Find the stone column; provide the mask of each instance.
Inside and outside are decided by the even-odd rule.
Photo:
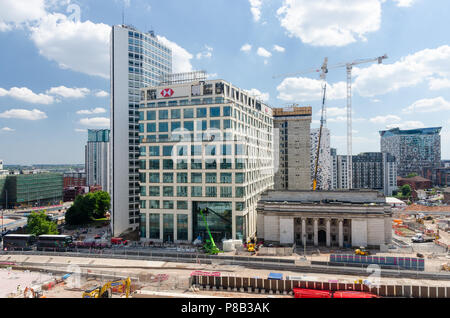
[[[318,246],[318,219],[316,218],[314,218],[314,246]]]
[[[343,246],[343,219],[339,219],[339,230],[338,235],[339,243],[339,247],[342,248]]]
[[[331,221],[328,217],[328,219],[326,219],[326,246],[329,247],[331,246]]]
[[[302,218],[301,221],[302,219],[302,243],[305,247],[306,243],[307,236],[306,231],[306,218]]]

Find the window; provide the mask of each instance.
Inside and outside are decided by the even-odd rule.
[[[169,119],[168,116],[168,110],[159,110],[158,115],[160,120]]]
[[[180,240],[184,241],[188,240],[188,215],[180,214],[178,214],[177,217],[177,239]],[[187,208],[187,203],[186,205],[186,210]],[[185,201],[181,201],[179,202],[183,202]]]
[[[211,187],[207,186],[205,189],[206,198],[207,197],[217,197],[217,188],[215,187]]]
[[[140,189],[140,195],[142,196],[146,196],[146,187],[145,186],[141,186]]]
[[[221,125],[220,123],[222,122],[219,120],[210,120],[210,128],[212,129],[216,129],[220,130],[222,128],[220,127]]]
[[[156,120],[156,111],[147,111],[147,120]]]
[[[176,101],[169,101],[168,104],[169,107],[172,107],[177,106],[178,102]]]
[[[187,118],[194,118],[194,111],[191,107],[190,109],[184,109],[183,112],[185,120]]]
[[[142,132],[140,133],[144,132],[144,125],[143,124],[139,124],[139,132]]]
[[[173,183],[174,181],[173,173],[163,173],[163,183]]]
[[[243,187],[236,187],[236,196],[237,198],[241,198],[245,196],[245,188]]]
[[[160,154],[160,147],[158,146],[150,146],[149,149],[149,155],[152,156],[159,156]]]
[[[177,196],[180,197],[187,197],[188,195],[188,191],[187,186],[177,186]]]
[[[205,160],[205,166],[207,170],[213,170],[217,169],[217,164],[215,159],[209,159]]]
[[[207,116],[207,108],[197,108],[197,118],[206,118]]]
[[[228,198],[232,197],[232,187],[220,187],[220,190],[221,194],[220,194],[222,198]]]
[[[202,154],[202,146],[198,145],[196,146],[192,145],[191,148],[191,155],[194,156],[201,156]]]
[[[173,191],[173,187],[171,186],[164,186],[163,189],[163,196],[166,197],[173,197],[174,195]]]
[[[245,202],[236,202],[236,211],[243,211],[245,208]]]
[[[180,170],[186,170],[188,169],[188,165],[187,160],[183,159],[179,160],[177,160],[177,169]]]
[[[160,161],[158,160],[149,160],[149,170],[159,170],[160,165]]]
[[[203,87],[203,95],[212,95],[213,93],[213,84],[205,84]]]
[[[168,122],[160,122],[159,125],[159,132],[168,132]]]
[[[217,174],[215,173],[206,173],[206,183],[216,183],[217,181]]]
[[[231,150],[232,145],[222,145],[222,155],[231,155],[232,153],[232,148]]]
[[[177,183],[188,183],[188,174],[186,173],[177,173]]]
[[[220,107],[211,107],[210,110],[210,117],[220,117]]]
[[[246,154],[245,151],[244,145],[240,144],[236,144],[235,147],[235,155],[244,155]]]
[[[141,121],[145,119],[144,114],[144,112],[142,111],[140,112],[139,113],[139,120],[141,120]]]
[[[221,173],[220,175],[221,181],[219,182],[224,183],[232,183],[232,174],[230,173]]]
[[[163,201],[163,209],[174,209],[174,205],[173,201],[165,201],[167,200]]]
[[[172,152],[173,146],[163,146],[163,156],[171,156],[172,154]]]
[[[179,109],[172,109],[171,112],[171,119],[180,119],[181,117],[181,110]]]
[[[180,210],[188,210],[188,202],[186,201],[177,201],[177,209]],[[187,218],[187,215],[186,216]]]
[[[152,239],[160,239],[160,215],[158,214],[149,214],[149,233],[150,231],[149,238]],[[159,205],[159,200],[158,202],[158,207]]]
[[[203,101],[204,104],[213,104],[213,98],[204,98]]]
[[[146,168],[146,160],[141,160],[140,159],[139,164],[140,169],[145,170]]]
[[[194,197],[202,197],[202,187],[200,186],[194,186],[192,187],[191,188],[191,196]]]
[[[214,145],[207,145],[205,148],[205,155],[208,156],[215,156],[216,154],[216,146]]]
[[[231,116],[231,107],[229,106],[224,106],[223,109],[223,115],[224,117],[229,116]]]
[[[141,147],[139,148],[140,152],[140,156],[145,156],[146,154],[146,147]]]
[[[169,159],[164,159],[163,162],[163,169],[166,170],[173,170],[173,160]]]
[[[232,163],[231,159],[222,159],[220,164],[220,168],[225,170],[228,169],[232,169]]]
[[[149,196],[160,196],[160,187],[158,186],[150,186],[149,189]]]
[[[200,183],[204,182],[202,180],[202,173],[191,173],[191,183]]]
[[[223,127],[224,129],[228,129],[231,128],[231,120],[223,120]]]
[[[202,166],[202,160],[191,159],[191,169],[195,170],[199,170],[203,169]]]
[[[156,132],[156,123],[147,123],[147,133]]]
[[[171,122],[171,132],[178,130],[180,130],[181,126],[181,122]]]
[[[158,173],[150,173],[149,176],[149,182],[152,183],[159,183],[160,181],[160,174]]]
[[[184,128],[189,131],[194,131],[194,122],[192,121],[185,121],[184,124]]]
[[[235,183],[237,183],[241,184],[245,182],[245,174],[243,173],[236,173],[235,176]]]
[[[235,169],[243,169],[245,168],[244,159],[236,159],[235,161],[235,165],[236,165]]]
[[[159,209],[160,207],[160,201],[158,200],[150,200],[149,203],[149,208],[152,209]]]

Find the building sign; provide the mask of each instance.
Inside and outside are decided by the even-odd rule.
[[[172,97],[174,93],[174,90],[171,88],[165,88],[167,89],[163,89],[160,93],[163,98]]]

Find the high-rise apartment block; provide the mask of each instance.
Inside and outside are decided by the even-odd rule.
[[[320,144],[318,165],[317,182],[317,189],[322,190],[330,190],[332,185],[332,162],[331,158],[330,137],[330,130],[323,126]],[[315,169],[317,154],[317,149],[319,142],[319,138],[320,128],[311,129],[310,134],[311,141],[310,160],[311,165],[310,174],[310,188],[312,188],[313,178],[314,180]]]
[[[275,172],[275,183],[274,188],[277,190],[307,190],[311,189],[310,180],[310,151],[311,147],[310,142],[310,128],[312,112],[311,107],[294,107],[290,108],[279,108],[273,109],[274,132],[275,140],[278,140],[278,151],[274,151],[278,161],[277,168]],[[274,148],[277,149],[277,144]]]
[[[111,167],[112,229],[113,235],[118,235],[129,229],[137,229],[139,225],[139,195],[140,191],[139,178],[139,107],[141,88],[159,84],[161,76],[172,73],[172,51],[156,38],[153,32],[143,33],[130,26],[112,26],[111,39],[111,123]]]
[[[273,120],[272,109],[244,91],[223,80],[195,80],[195,75],[189,80],[176,80],[190,75],[174,74],[165,85],[143,89],[140,110],[139,135],[141,139],[140,156],[140,226],[141,239],[155,241],[172,241],[176,242],[191,241],[200,236],[205,240],[208,236],[200,210],[207,208],[205,216],[209,228],[215,240],[226,238],[243,239],[256,234],[256,204],[262,192],[273,187]]]
[[[88,141],[85,150],[85,165],[87,186],[100,185],[103,191],[110,193],[110,174],[111,174],[109,153],[110,129],[103,129],[99,130],[88,130]]]
[[[442,127],[434,127],[432,128],[424,128],[408,130],[401,130],[397,128],[385,131],[380,131],[381,139],[381,152],[385,153],[389,153],[395,157],[397,161],[398,176],[405,177],[412,173],[421,174],[424,167],[438,168],[441,160],[441,143],[440,132]]]

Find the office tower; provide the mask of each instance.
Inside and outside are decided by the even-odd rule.
[[[338,182],[337,169],[338,171],[337,156],[337,149],[335,148],[331,148],[330,151],[332,168],[331,185],[331,189],[333,190],[338,188],[337,186]]]
[[[141,239],[153,241],[169,241],[182,242],[191,241],[199,236],[205,239],[209,237],[200,210],[208,208],[205,218],[214,240],[219,241],[224,238],[244,239],[256,233],[256,204],[262,192],[273,187],[273,124],[272,109],[244,91],[223,80],[198,80],[197,72],[187,74],[174,74],[161,86],[143,89],[143,100],[140,107],[140,121],[139,134],[141,138],[140,157],[140,169]]]
[[[110,193],[110,166],[109,149],[110,131],[109,129],[93,130],[89,129],[88,132],[88,141],[85,147],[85,163],[87,186],[100,185],[103,191]]]
[[[310,142],[310,128],[312,112],[311,107],[293,107],[289,108],[277,108],[273,109],[274,132],[274,141],[278,140],[278,151],[274,151],[278,159],[277,169],[275,170],[274,187],[277,190],[308,190],[311,188],[310,183],[310,151],[311,147]]]
[[[424,167],[429,167],[438,168],[441,160],[441,143],[440,132],[443,127],[434,127],[432,128],[423,128],[408,130],[401,130],[397,128],[385,131],[380,131],[381,141],[381,152],[390,153],[396,158],[397,162],[398,176],[405,177],[412,173],[421,174]]]
[[[140,32],[131,26],[112,26],[111,39],[111,140],[110,148],[111,154],[111,182],[112,214],[112,233],[116,236],[129,229],[133,230],[138,228],[139,224],[139,155],[139,113],[140,89],[144,87],[158,84],[161,76],[171,73],[172,67],[172,54],[170,49],[158,41],[153,32],[147,33]]]
[[[324,127],[323,126],[322,131],[320,151],[318,164],[317,183],[317,190],[330,190],[332,185],[332,162],[330,146],[330,132],[328,128]],[[310,164],[311,162],[310,179],[310,186],[312,189],[312,184],[314,177],[318,143],[319,143],[319,133],[320,129],[318,128],[316,129],[311,129],[310,135],[311,141]]]

